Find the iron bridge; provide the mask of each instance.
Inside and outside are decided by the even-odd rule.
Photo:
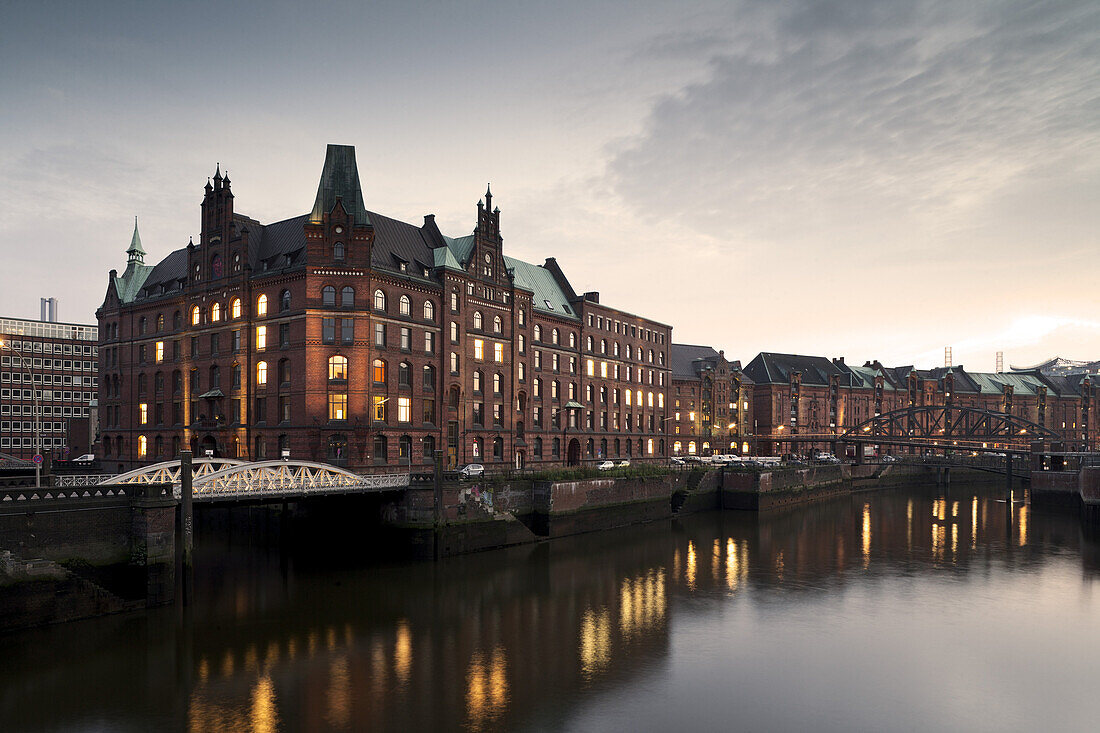
[[[311,462],[275,460],[256,462],[217,458],[195,458],[192,462],[192,501],[201,502],[254,499],[280,499],[351,493],[379,492],[407,488],[411,482],[409,474],[358,475],[329,464]],[[113,476],[57,476],[58,487],[92,487],[101,485],[172,484],[175,498],[182,498],[181,463],[178,459],[151,465]]]

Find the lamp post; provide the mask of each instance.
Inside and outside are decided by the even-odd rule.
[[[16,353],[4,340],[0,340],[0,349],[9,348],[14,355],[18,356],[31,378],[31,387],[34,403],[34,415],[35,435],[34,439],[35,443],[34,448],[36,456],[41,456],[42,451],[41,430],[41,413],[39,397],[39,393],[34,384],[33,379],[33,365],[20,353]],[[41,488],[41,462],[35,462],[35,484],[36,488]]]

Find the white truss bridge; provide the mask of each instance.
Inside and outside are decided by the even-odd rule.
[[[269,461],[249,462],[233,459],[197,458],[192,461],[192,499],[197,502],[211,502],[225,500],[298,498],[306,496],[377,492],[406,488],[410,482],[410,474],[359,475],[329,464],[310,462]],[[134,484],[172,484],[175,498],[181,498],[181,464],[179,459],[155,464],[118,475],[108,476],[56,476],[57,487],[68,488]]]

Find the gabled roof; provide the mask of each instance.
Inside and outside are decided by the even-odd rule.
[[[515,284],[533,293],[532,306],[535,310],[556,315],[562,318],[580,320],[570,305],[567,297],[550,271],[541,266],[531,264],[511,257],[504,256],[505,266],[513,272]]]
[[[792,373],[797,372],[801,373],[801,383],[813,385],[828,385],[831,376],[835,374],[841,375],[843,384],[851,384],[852,373],[839,367],[826,357],[761,352],[744,368],[744,372],[756,383],[769,383],[788,384]]]
[[[716,362],[720,357],[719,353],[711,347],[707,346],[680,344],[672,343],[670,350],[670,358],[672,375],[673,379],[694,379],[698,377],[698,373],[695,367],[696,360],[708,360]]]

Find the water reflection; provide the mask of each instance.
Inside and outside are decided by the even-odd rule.
[[[1078,567],[1100,556],[1096,541],[1081,537],[1074,519],[1001,502],[1001,492],[932,490],[871,494],[766,514],[713,514],[428,564],[379,565],[344,572],[301,566],[275,548],[199,546],[195,605],[184,620],[175,608],[0,638],[0,704],[0,730],[82,728],[89,719],[115,721],[118,729],[184,728],[191,731],[254,730],[488,730],[573,727],[567,720],[581,702],[628,694],[644,679],[696,680],[691,670],[668,665],[677,647],[723,650],[712,661],[693,660],[715,684],[738,672],[722,666],[753,639],[781,645],[758,652],[744,668],[762,679],[776,673],[768,659],[800,659],[813,648],[780,618],[823,603],[818,615],[838,623],[877,623],[911,629],[913,607],[895,618],[881,605],[848,620],[844,597],[892,598],[907,591],[887,585],[898,579],[936,584],[938,576],[966,578],[973,568],[978,595],[966,596],[971,585],[955,581],[942,602],[958,597],[985,620],[1001,612],[999,596],[980,590],[992,581],[1023,584],[1028,601],[1042,606],[1042,593],[1067,574],[1066,559],[1080,554],[1075,582],[1094,577]],[[718,609],[726,609],[731,621],[703,641],[690,634]],[[658,720],[623,721],[609,716],[588,727],[661,729]],[[784,697],[773,708],[798,707],[798,685],[776,677]],[[739,698],[729,684],[704,700],[715,711]],[[860,666],[861,648],[844,652],[846,665]],[[698,709],[684,708],[679,722],[695,720]],[[976,658],[999,653],[993,648],[969,651]],[[934,717],[927,727],[960,727]],[[1078,612],[1096,613],[1087,595]],[[848,701],[850,709],[863,709],[861,695]],[[905,690],[890,690],[891,699],[907,699]],[[1046,583],[1034,582],[1039,573],[1054,573]],[[50,661],[64,657],[72,661],[62,668]],[[684,706],[701,704],[688,695]]]

